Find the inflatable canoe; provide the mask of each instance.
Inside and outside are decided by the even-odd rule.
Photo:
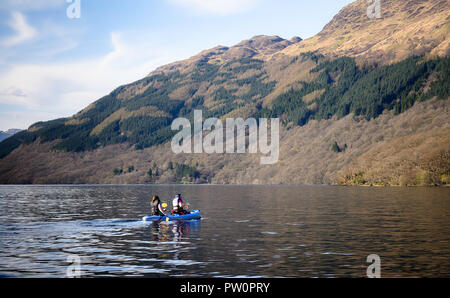
[[[143,217],[143,221],[169,221],[188,220],[196,220],[201,218],[200,214],[200,210],[194,210],[189,213],[190,214],[180,215],[158,216],[145,216]]]

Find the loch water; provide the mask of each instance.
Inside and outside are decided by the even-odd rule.
[[[163,277],[366,277],[368,265],[367,256],[374,254],[379,255],[381,277],[450,277],[450,188],[390,188],[289,185],[282,186],[224,185],[47,185],[13,186],[1,185],[0,190],[0,277],[68,277],[75,267],[83,277],[126,277],[130,276]],[[202,220],[179,222],[143,222],[140,218],[150,214],[150,198],[156,194],[170,206],[172,197],[180,192],[191,209],[201,209]]]

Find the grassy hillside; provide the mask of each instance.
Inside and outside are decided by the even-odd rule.
[[[368,1],[364,0],[358,0],[344,7],[324,28],[319,34],[300,43],[285,48],[281,53],[294,56],[304,52],[318,51],[328,57],[336,57],[347,56],[356,58],[358,64],[365,65],[376,63],[385,65],[400,61],[412,55],[417,55],[444,56],[449,54],[449,5],[447,0],[381,0],[381,18],[367,18]]]

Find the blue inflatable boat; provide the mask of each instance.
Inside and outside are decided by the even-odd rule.
[[[194,210],[189,213],[190,214],[180,215],[158,216],[145,216],[143,217],[143,221],[171,221],[190,220],[196,220],[201,218],[200,211],[201,210]]]

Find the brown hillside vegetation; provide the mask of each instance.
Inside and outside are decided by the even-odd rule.
[[[220,64],[244,58],[253,58],[262,59],[268,57],[282,50],[291,45],[293,45],[302,41],[302,39],[298,37],[294,37],[290,40],[286,40],[277,36],[273,36],[259,35],[247,40],[242,41],[236,45],[230,47],[222,46],[218,46],[208,50],[205,50],[198,54],[186,60],[176,62],[160,67],[150,74],[162,72],[168,72],[178,70],[185,73],[191,70],[194,65],[200,62],[207,62],[213,64]]]
[[[413,54],[449,55],[450,15],[450,4],[448,0],[381,0],[381,18],[367,18],[367,10],[369,5],[366,0],[358,0],[343,8],[324,28],[318,35],[288,47],[280,52],[291,55],[297,55],[301,52],[316,51],[331,57],[347,56],[355,57],[362,63],[376,62],[389,63],[401,60]]]
[[[448,183],[450,131],[449,116],[450,101],[433,100],[417,104],[404,113],[396,116],[391,112],[386,112],[375,120],[356,119],[351,115],[339,120],[312,121],[304,126],[282,131],[279,162],[274,165],[260,165],[260,154],[185,154],[175,155],[168,144],[137,151],[125,144],[108,146],[91,152],[77,153],[51,151],[52,143],[23,145],[0,162],[0,180],[6,183],[113,183],[125,184],[146,183],[194,183],[275,184],[335,184],[396,185],[433,185],[439,183]],[[198,170],[200,174],[198,178],[187,177],[177,178],[174,170],[169,168],[169,162],[173,164],[187,165]],[[332,151],[330,147],[335,142],[344,149],[341,153]],[[149,168],[158,175],[148,176]],[[123,170],[120,174],[114,173],[115,169]]]

